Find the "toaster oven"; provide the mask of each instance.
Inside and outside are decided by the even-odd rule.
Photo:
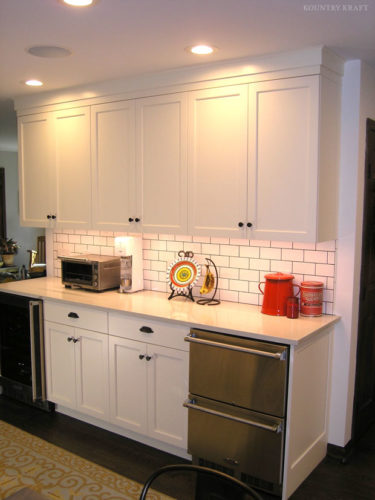
[[[65,256],[59,257],[61,261],[62,283],[68,288],[77,287],[100,292],[105,290],[118,288],[120,285],[120,257],[106,256],[91,254],[80,255],[67,257]]]

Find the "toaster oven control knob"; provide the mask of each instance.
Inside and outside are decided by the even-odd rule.
[[[244,225],[244,223],[243,222],[239,222],[238,225],[241,229]]]
[[[134,221],[134,219],[130,217],[129,218],[128,220],[130,223]]]
[[[95,287],[98,285],[97,281],[94,281],[93,284],[94,288]]]
[[[253,224],[250,222],[248,222],[247,225],[248,228],[252,227]]]

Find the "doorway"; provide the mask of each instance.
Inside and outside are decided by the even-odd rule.
[[[375,121],[367,118],[366,127],[365,183],[364,190],[364,202],[361,271],[358,332],[356,373],[352,435],[353,440],[357,441],[375,421]]]

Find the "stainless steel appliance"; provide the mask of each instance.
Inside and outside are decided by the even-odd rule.
[[[194,463],[211,467],[228,473],[249,484],[277,494],[281,493],[284,448],[287,382],[288,348],[285,346],[202,330],[192,329],[189,336],[184,339],[190,343],[189,399],[183,404],[189,409],[188,422],[188,451],[192,454]]]
[[[106,256],[91,254],[85,254],[70,257],[60,256],[62,267],[62,283],[67,287],[77,287],[95,291],[102,291],[120,287],[120,257]]]
[[[43,316],[43,302],[27,297],[5,293],[0,293],[0,367],[1,371],[0,382],[2,394],[49,411],[54,409],[54,404],[46,400]]]

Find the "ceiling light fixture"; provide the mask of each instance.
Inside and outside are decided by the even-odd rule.
[[[63,3],[70,6],[79,7],[84,7],[92,5],[94,2],[95,4],[95,0],[62,0]]]
[[[215,48],[212,46],[205,45],[203,44],[199,44],[201,45],[196,45],[188,48],[189,51],[194,54],[199,55],[206,55],[211,54],[214,52]]]
[[[26,50],[28,53],[34,56],[46,58],[57,58],[66,57],[71,55],[71,51],[65,48],[56,46],[34,46],[27,49]]]
[[[44,85],[42,84],[44,83],[39,80],[34,79],[30,79],[30,80],[25,81],[25,84],[29,86],[33,86],[35,87],[40,86]]]

